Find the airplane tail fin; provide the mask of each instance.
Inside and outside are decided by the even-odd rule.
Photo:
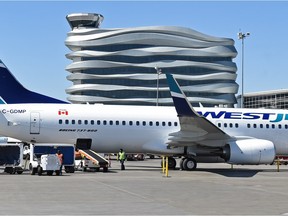
[[[199,117],[199,114],[195,111],[186,97],[186,96],[182,90],[177,82],[171,74],[166,74],[168,84],[170,91],[174,104],[176,110],[179,117],[184,116],[190,116]]]
[[[31,91],[22,86],[18,81],[12,74],[1,60],[0,61],[0,104],[5,104],[26,103],[67,103],[67,102],[60,100],[47,96]]]

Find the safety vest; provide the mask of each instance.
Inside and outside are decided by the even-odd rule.
[[[119,160],[125,160],[125,152],[123,151],[121,152],[119,152],[118,155]]]

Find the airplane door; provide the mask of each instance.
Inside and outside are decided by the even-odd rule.
[[[40,113],[36,112],[31,112],[30,115],[30,134],[40,134]]]

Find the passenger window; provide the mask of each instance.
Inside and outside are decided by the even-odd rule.
[[[266,128],[269,129],[269,124],[266,124]]]
[[[252,126],[249,124],[247,124],[247,128],[250,128]]]
[[[62,124],[63,122],[64,121],[60,119],[59,122],[59,124]]]
[[[221,123],[218,123],[218,127],[221,128]]]
[[[78,120],[78,124],[81,125],[82,123],[82,121],[80,120]]]
[[[122,121],[122,125],[126,125],[126,121]]]
[[[99,120],[97,120],[97,125],[100,125],[101,123],[101,121]]]
[[[91,120],[90,124],[91,122],[91,125],[94,125],[94,120]]]
[[[146,121],[143,121],[142,124],[144,126],[146,126]]]
[[[129,121],[129,125],[132,126],[133,125],[133,121]]]
[[[252,127],[257,128],[257,125],[255,124],[252,125],[254,126]]]
[[[235,127],[238,128],[239,126],[238,122],[237,124],[236,122]]]
[[[65,122],[65,124],[69,124],[69,120],[66,119]]]
[[[140,124],[140,122],[138,121],[136,121],[136,125],[139,126]]]
[[[174,126],[178,126],[178,122],[174,122]]]
[[[285,129],[288,129],[288,125],[286,123],[285,125]]]
[[[162,126],[166,126],[166,123],[164,122],[162,122]]]
[[[227,127],[227,123],[224,123],[224,127],[226,128]]]
[[[149,123],[150,126],[153,126],[153,122],[151,120]]]
[[[118,120],[114,123],[117,125],[119,125],[119,121]]]
[[[233,126],[232,122],[231,124],[230,122],[229,127],[232,128]]]
[[[168,122],[168,125],[169,127],[173,125],[172,124],[171,122]]]
[[[159,122],[157,120],[156,122],[156,126],[159,126]]]
[[[74,126],[76,122],[77,121],[73,120],[71,122]]]
[[[113,125],[113,121],[111,119],[109,122],[110,125]]]
[[[275,129],[275,124],[272,124],[272,129]]]
[[[282,127],[282,125],[279,124],[278,127],[280,130]]]
[[[84,120],[84,124],[87,125],[88,125],[88,120]]]
[[[107,123],[107,121],[105,119],[103,122],[103,125],[106,125]]]
[[[263,128],[263,124],[260,124],[260,128]]]

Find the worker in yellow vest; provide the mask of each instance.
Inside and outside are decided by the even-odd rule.
[[[124,149],[120,149],[120,150],[117,156],[117,160],[119,160],[121,165],[121,170],[125,170],[124,162],[126,158],[126,155],[124,151],[122,150]]]

